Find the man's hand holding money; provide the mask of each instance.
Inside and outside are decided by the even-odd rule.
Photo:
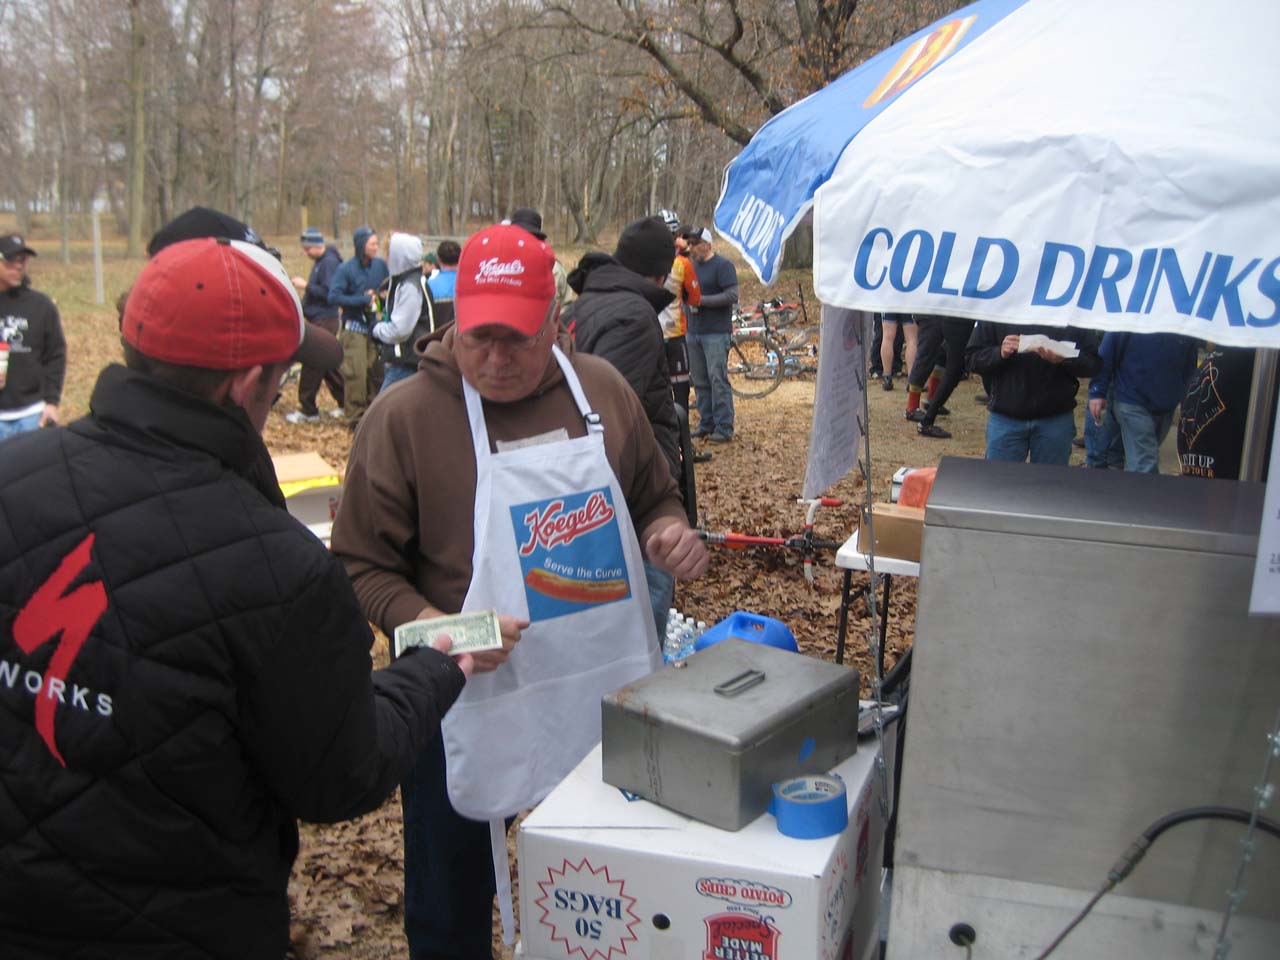
[[[414,621],[397,628],[396,645],[402,646],[427,639],[434,648],[445,652],[438,642],[448,637],[451,651],[455,646],[461,648],[462,652],[453,656],[468,677],[472,671],[489,672],[505,663],[511,651],[519,640],[523,629],[529,626],[529,621],[508,616],[500,616],[492,611],[482,611],[466,614],[446,615],[431,605],[421,610]],[[439,624],[440,630],[436,631],[433,621],[448,620],[449,624]],[[467,659],[470,669],[462,663],[463,656]],[[455,636],[461,631],[461,637]]]
[[[506,662],[515,645],[520,639],[522,630],[530,625],[529,621],[508,616],[498,615],[498,622],[503,646],[501,650],[494,650],[474,654],[476,672],[485,672],[494,670]]]

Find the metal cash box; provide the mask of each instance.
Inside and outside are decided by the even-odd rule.
[[[767,811],[772,798],[772,784],[786,778],[828,771],[856,752],[859,681],[858,671],[767,646],[730,638],[685,659],[683,668],[668,667],[605,696],[602,703],[603,781],[688,816],[726,830],[737,830]]]

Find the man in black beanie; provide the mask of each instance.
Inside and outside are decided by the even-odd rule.
[[[675,256],[675,240],[666,224],[655,216],[631,222],[621,234],[613,257],[598,251],[586,254],[568,277],[569,286],[580,296],[562,313],[562,322],[572,335],[576,350],[606,358],[626,379],[640,399],[660,447],[668,461],[678,485],[681,479],[680,434],[658,315],[674,298],[663,286]],[[663,636],[674,583],[667,575],[645,563],[659,637]]]
[[[513,225],[520,227],[538,239],[546,241],[547,236],[544,230],[541,214],[533,207],[520,207],[513,210],[507,221]],[[553,260],[553,274],[555,282],[557,307],[563,309],[572,298],[565,269],[558,259]]]

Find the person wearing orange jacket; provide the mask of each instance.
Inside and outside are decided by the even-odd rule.
[[[699,306],[701,299],[701,289],[692,263],[686,255],[686,242],[681,234],[679,217],[673,210],[661,209],[658,215],[675,237],[676,254],[664,287],[676,297],[659,315],[663,333],[675,402],[688,418],[690,383],[689,366],[685,335],[687,331],[686,306]]]

